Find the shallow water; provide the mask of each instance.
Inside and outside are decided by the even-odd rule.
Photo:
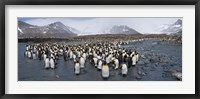
[[[59,67],[54,70],[46,70],[44,67],[44,61],[40,60],[36,60],[25,58],[24,55],[25,47],[26,43],[18,43],[18,80],[21,81],[103,81],[139,81],[177,81],[176,79],[171,76],[171,71],[176,70],[182,70],[182,45],[180,44],[175,44],[172,42],[165,41],[161,41],[157,39],[151,39],[153,40],[149,40],[140,42],[134,42],[130,43],[127,45],[122,45],[122,47],[129,49],[136,49],[142,57],[139,58],[139,61],[135,68],[133,67],[128,70],[128,74],[125,78],[121,74],[121,69],[115,70],[111,67],[110,70],[110,77],[106,80],[102,79],[101,74],[101,72],[97,70],[94,66],[87,61],[86,62],[85,68],[81,70],[81,74],[77,76],[74,73],[74,64],[72,60],[65,61],[64,62],[63,57],[59,57],[58,63],[57,66]],[[157,61],[160,59],[157,59],[162,57],[163,61]],[[156,45],[155,42],[159,42]]]

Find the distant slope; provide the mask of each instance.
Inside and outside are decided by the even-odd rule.
[[[141,34],[139,32],[125,25],[117,25],[113,26],[110,30],[110,33],[115,34]]]
[[[104,30],[103,31],[104,34],[108,33],[109,34],[141,34],[139,32],[134,29],[131,28],[125,25],[115,25],[110,28],[108,28]]]
[[[161,32],[164,33],[171,34],[178,33],[182,33],[182,20],[178,19],[176,22],[170,25],[165,26],[165,28],[161,29]]]
[[[57,22],[44,26],[39,26],[31,25],[27,23],[20,21],[18,21],[18,37],[25,38],[60,38],[73,37],[78,35],[72,31],[76,31],[78,32],[77,30],[68,26],[66,26],[62,23],[61,22]]]

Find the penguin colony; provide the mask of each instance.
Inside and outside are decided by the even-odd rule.
[[[128,75],[128,69],[131,67],[136,66],[137,63],[139,59],[139,53],[135,50],[131,49],[127,50],[127,49],[121,47],[122,44],[127,44],[130,42],[111,42],[113,43],[105,42],[99,42],[97,43],[87,43],[76,45],[66,45],[62,43],[42,43],[32,44],[26,45],[26,49],[24,55],[26,57],[29,59],[38,59],[44,62],[44,67],[47,69],[52,69],[59,68],[58,66],[57,68],[58,60],[59,59],[64,59],[64,61],[73,61],[74,63],[74,71],[75,75],[81,75],[81,69],[85,69],[86,65],[85,66],[86,61],[89,61],[91,65],[99,71],[104,79],[108,79],[109,77],[109,70],[110,68],[114,68],[116,70],[120,69],[122,76],[124,76]]]

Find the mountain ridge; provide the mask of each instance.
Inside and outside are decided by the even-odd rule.
[[[170,24],[167,28],[162,30],[161,32],[162,32],[170,34],[182,33],[182,20],[178,19],[177,21],[172,24]]]
[[[134,29],[129,27],[126,25],[114,25],[110,30],[111,33],[114,34],[112,33],[117,34],[141,34],[139,32]]]
[[[18,37],[32,38],[36,37],[37,38],[43,37],[41,38],[49,38],[53,37],[51,38],[67,37],[72,37],[77,36],[77,34],[72,32],[69,28],[72,28],[68,26],[66,26],[62,23],[60,22],[56,22],[49,24],[45,26],[40,26],[32,25],[22,21],[18,21]]]

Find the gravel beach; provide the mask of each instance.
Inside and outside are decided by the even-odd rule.
[[[136,66],[128,69],[128,75],[124,77],[121,73],[120,69],[116,70],[111,67],[110,68],[110,77],[106,80],[101,77],[101,72],[99,71],[87,60],[85,66],[87,66],[83,69],[81,69],[81,74],[79,75],[75,75],[74,72],[74,64],[72,60],[69,60],[65,62],[61,56],[58,61],[57,68],[54,70],[46,70],[44,67],[44,61],[38,60],[39,59],[33,60],[31,60],[25,57],[24,56],[25,47],[27,43],[18,43],[18,81],[181,81],[180,79],[176,79],[172,74],[175,70],[182,73],[182,44],[177,42],[168,40],[164,41],[163,40],[154,38],[155,39],[151,39],[143,41],[133,42],[132,42],[128,44],[120,46],[127,49],[136,49],[139,54],[139,60]]]

